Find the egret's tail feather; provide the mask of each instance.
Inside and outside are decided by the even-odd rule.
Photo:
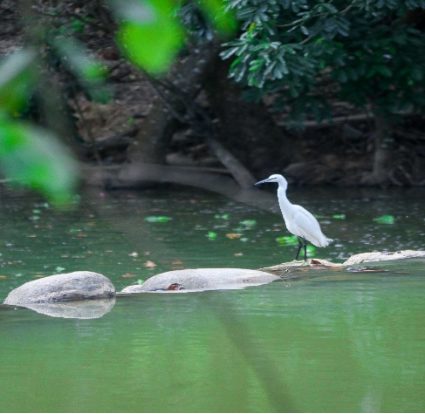
[[[314,245],[318,247],[327,247],[332,241],[333,243],[333,239],[329,238],[325,237],[327,236],[321,235],[324,236],[319,239],[314,240],[310,240],[310,242]]]
[[[326,238],[325,236],[325,241],[323,245],[321,246],[325,247],[329,246],[328,245],[334,241],[334,240],[330,238]]]

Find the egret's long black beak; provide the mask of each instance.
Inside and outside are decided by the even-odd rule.
[[[261,183],[269,182],[269,181],[268,177],[267,179],[265,179],[254,184],[256,185],[263,184]]]

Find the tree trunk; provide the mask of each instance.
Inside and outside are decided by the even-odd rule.
[[[167,149],[173,135],[180,123],[178,118],[184,118],[186,106],[185,99],[194,100],[203,87],[206,80],[211,72],[213,62],[218,50],[216,42],[211,42],[191,47],[187,56],[179,60],[176,64],[168,78],[170,84],[185,95],[179,96],[161,88],[153,104],[152,110],[147,115],[134,143],[129,150],[129,159],[140,162],[164,164]]]
[[[206,85],[207,96],[211,111],[219,120],[217,125],[222,144],[239,159],[243,165],[248,166],[250,171],[259,177],[281,172],[291,160],[295,144],[285,133],[284,129],[276,125],[273,118],[264,104],[243,101],[241,88],[228,78],[229,63],[217,58],[214,72]]]
[[[369,184],[387,185],[391,182],[390,177],[392,157],[394,143],[393,130],[390,114],[386,112],[381,112],[376,114],[375,119],[375,130],[374,137],[375,145],[373,163],[373,169],[370,175],[364,179],[364,183]]]

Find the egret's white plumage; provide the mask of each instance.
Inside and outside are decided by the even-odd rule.
[[[321,231],[320,225],[314,216],[304,208],[301,206],[291,204],[286,195],[286,192],[288,184],[285,178],[282,175],[274,174],[267,178],[256,183],[256,185],[268,182],[278,182],[278,188],[277,192],[279,205],[287,228],[291,233],[298,237],[299,241],[299,246],[296,257],[297,260],[301,249],[304,246],[304,258],[306,261],[306,240],[318,247],[324,247],[328,246],[332,239],[327,238]]]

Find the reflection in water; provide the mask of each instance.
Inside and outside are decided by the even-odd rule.
[[[109,298],[111,299],[88,300],[77,302],[47,303],[37,303],[22,305],[21,306],[41,314],[53,317],[77,319],[94,319],[99,318],[110,312],[115,304],[115,298]]]

